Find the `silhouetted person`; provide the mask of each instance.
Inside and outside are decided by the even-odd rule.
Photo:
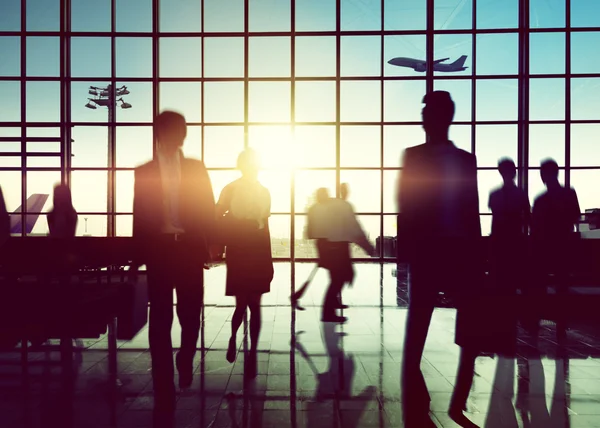
[[[341,183],[340,188],[340,198],[346,201],[348,200],[350,191],[349,192],[349,187],[348,183]]]
[[[77,213],[72,203],[71,191],[67,185],[59,184],[54,187],[53,200],[53,209],[48,213],[47,218],[49,229],[49,236],[53,238],[71,238],[75,236],[78,218]]]
[[[8,212],[6,208],[5,202],[2,190],[0,187],[0,246],[6,242],[10,235],[10,220]]]
[[[454,297],[470,292],[480,278],[477,245],[481,235],[477,183],[477,168],[475,155],[455,147],[448,137],[448,131],[454,115],[454,104],[448,92],[435,91],[424,96],[425,107],[422,112],[423,126],[428,138],[427,143],[405,149],[399,189],[398,201],[401,220],[399,235],[399,244],[405,247],[409,265],[409,299],[402,373],[403,384],[402,388],[403,416],[407,427],[435,427],[428,414],[430,398],[420,368],[420,364],[430,322],[439,292],[444,291]],[[456,341],[461,347],[469,340],[458,333],[458,319]]]
[[[211,244],[215,223],[215,206],[211,183],[206,169],[201,161],[185,158],[181,149],[187,134],[187,127],[183,115],[170,111],[164,111],[157,116],[154,122],[154,128],[157,139],[157,158],[135,169],[133,215],[133,237],[136,243],[137,251],[134,269],[141,264],[147,264],[148,290],[150,305],[149,336],[156,410],[173,410],[175,403],[175,392],[171,332],[173,317],[173,286],[177,293],[177,312],[181,328],[181,346],[176,358],[180,388],[187,388],[192,384],[193,358],[196,350],[200,324],[200,316],[203,300],[203,264],[211,258]]]
[[[247,149],[238,156],[237,166],[243,176],[227,185],[222,191],[216,208],[218,218],[226,214],[228,234],[226,241],[226,254],[225,259],[227,268],[226,295],[235,297],[236,306],[231,323],[231,335],[226,357],[229,362],[234,362],[236,355],[236,335],[247,309],[251,311],[250,326],[250,354],[245,360],[245,375],[251,379],[257,376],[257,348],[261,327],[261,300],[262,294],[269,292],[274,273],[268,220],[270,216],[271,198],[269,191],[258,181],[259,161],[256,153],[251,149]]]
[[[496,238],[520,239],[527,234],[528,230],[530,215],[530,206],[528,198],[525,192],[517,186],[515,182],[516,176],[516,167],[513,161],[508,158],[502,158],[498,164],[498,170],[503,179],[503,186],[491,193],[489,199],[488,205],[492,213],[492,230],[491,235]]]

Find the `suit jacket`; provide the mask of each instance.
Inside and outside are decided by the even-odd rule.
[[[213,192],[209,176],[204,164],[200,160],[188,159],[181,156],[181,175],[179,217],[187,238],[200,244],[199,261],[205,261],[209,259],[208,247],[214,241],[213,236],[215,229],[215,204]],[[158,160],[155,159],[135,169],[134,199],[133,208],[133,236],[137,243],[137,257],[136,262],[145,263],[150,255],[160,250],[150,244],[160,236],[165,223],[164,194]]]

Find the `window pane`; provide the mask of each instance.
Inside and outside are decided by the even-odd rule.
[[[332,31],[336,29],[336,0],[305,0],[295,3],[296,8],[295,13],[296,23],[296,31]]]
[[[384,81],[384,120],[392,122],[421,121],[421,112],[423,107],[422,100],[425,93],[425,81]]]
[[[577,193],[581,212],[583,213],[587,209],[596,208],[600,207],[600,201],[598,197],[598,183],[600,183],[600,169],[594,169],[592,170],[572,170],[570,173],[570,184],[572,188],[574,188]]]
[[[202,156],[202,127],[197,125],[191,126],[188,125],[187,130],[187,134],[182,150],[184,156],[200,160]]]
[[[241,126],[208,126],[204,128],[204,162],[207,167],[224,167],[235,168],[237,163],[237,157],[244,147],[244,128]]]
[[[381,186],[381,175],[380,171],[364,170],[360,171],[356,170],[344,170],[340,172],[340,183],[348,183],[350,192],[349,201],[353,205],[356,212],[367,213],[381,211],[381,196],[380,192]]]
[[[296,172],[295,179],[295,212],[307,212],[308,208],[315,202],[314,196],[317,189],[323,187],[327,188],[331,196],[336,196],[336,176],[335,171],[331,170],[315,171],[303,171],[301,170]]]
[[[593,0],[578,0],[574,1],[571,1],[571,26],[576,27],[596,27],[600,26],[600,4]]]
[[[248,129],[248,144],[258,152],[262,168],[289,171],[293,162],[293,152],[292,135],[290,126],[250,126]]]
[[[530,36],[530,74],[544,74],[565,73],[565,33],[532,33]]]
[[[132,237],[133,215],[117,215],[116,218],[116,236],[123,237]]]
[[[565,0],[530,0],[529,9],[530,7],[530,26],[533,28],[556,28],[565,27]]]
[[[472,110],[471,105],[472,101],[471,92],[472,94],[471,80],[445,80],[434,80],[434,90],[441,90],[449,92],[455,104],[455,110],[454,121],[472,121]]]
[[[443,71],[444,65],[453,65],[452,71],[453,75],[468,75],[472,74],[471,60],[472,52],[472,36],[468,34],[452,34],[448,35],[442,35],[435,39],[434,50],[434,54],[435,60],[447,59],[439,64],[434,70],[434,75],[447,75],[447,71]],[[466,56],[466,58],[461,57]]]
[[[532,207],[532,209],[536,198],[546,191],[546,189],[540,177],[540,173],[539,169],[531,170],[529,172],[528,179],[529,195],[529,199]],[[559,172],[559,182],[564,185],[564,170],[561,169]]]
[[[317,258],[318,256],[316,249],[315,242],[306,238],[307,216],[305,215],[296,214],[295,219],[295,259],[312,258]],[[297,290],[301,284],[297,284]]]
[[[260,171],[259,180],[269,191],[271,196],[271,213],[280,212],[287,213],[291,212],[291,175],[289,170],[264,170]]]
[[[564,79],[530,79],[530,120],[565,120],[565,83]]]
[[[116,38],[116,75],[119,77],[152,77],[152,38],[135,38]]]
[[[0,81],[0,92],[2,96],[0,103],[0,121],[21,121],[21,100],[20,96],[21,92],[20,87],[20,82],[6,81]]]
[[[476,128],[476,149],[477,163],[479,167],[496,167],[500,158],[508,157],[517,162],[518,153],[517,138],[517,125],[478,125]]]
[[[335,37],[297,37],[295,40],[295,72],[297,77],[327,77],[336,75],[336,44]]]
[[[286,37],[251,37],[249,40],[249,77],[290,77],[290,38]]]
[[[468,152],[472,153],[473,149],[471,144],[472,140],[471,132],[472,126],[470,125],[454,125],[450,127],[449,136],[450,139],[454,144],[457,147]]]
[[[422,61],[426,61],[426,41],[425,36],[419,35],[405,35],[401,36],[384,36],[384,76],[414,76],[424,72],[424,68],[418,71],[411,67],[394,65],[392,60],[395,58],[407,58]]]
[[[341,38],[341,76],[379,76],[381,73],[381,40],[379,36],[347,36]]]
[[[27,76],[57,77],[60,73],[60,63],[59,65],[60,54],[59,37],[27,37],[26,64],[27,62]]]
[[[60,31],[59,10],[59,0],[21,0],[26,2],[26,26],[28,31]]]
[[[400,167],[404,151],[407,147],[411,147],[425,142],[425,134],[421,126],[422,125],[386,125],[384,128],[384,167]]]
[[[438,1],[434,2],[436,3],[434,14],[434,29],[470,29],[472,26],[472,0],[446,0],[442,2]]]
[[[99,87],[98,85],[106,85],[107,82],[71,82],[71,105],[70,103],[72,121],[77,122],[108,122],[108,115],[106,107],[97,106],[90,101],[97,97],[97,96],[89,94],[92,86]],[[97,108],[86,108],[86,105],[91,105]],[[101,94],[101,89],[96,92]],[[102,87],[106,90],[106,86]]]
[[[201,2],[194,0],[160,0],[159,9],[159,15],[160,19],[159,26],[161,32],[201,32]]]
[[[0,31],[19,31],[21,22],[21,0],[3,0],[3,5],[2,14],[0,14]]]
[[[490,215],[480,215],[480,221],[482,236],[489,236],[491,233],[492,216]]]
[[[108,127],[101,127],[73,126],[71,138],[75,141],[72,142],[72,152],[73,156],[71,160],[72,167],[101,167],[106,168],[108,165]]]
[[[17,208],[21,206],[21,187],[22,179],[20,171],[0,171],[0,187],[2,191],[7,211],[10,212],[17,210]]]
[[[597,156],[599,144],[600,130],[600,124],[571,124],[571,157],[570,161],[572,166],[596,166],[600,165],[600,160]]]
[[[115,204],[116,212],[133,213],[133,200],[134,178],[134,171],[116,171],[116,198]]]
[[[71,27],[72,31],[99,32],[106,32],[111,31],[111,2],[105,1],[98,2],[86,0],[71,0]]]
[[[244,30],[244,0],[204,0],[204,31],[209,32],[240,32]]]
[[[479,199],[480,213],[490,213],[491,211],[488,206],[489,198],[490,193],[495,190],[502,185],[502,178],[497,171],[489,170],[479,170],[478,173],[478,181]]]
[[[103,237],[107,236],[107,215],[87,215],[79,215],[77,225],[76,232],[76,236],[90,236]]]
[[[334,126],[296,126],[294,139],[296,147],[294,151],[295,155],[294,164],[297,167],[336,167],[336,130]]]
[[[160,96],[160,105],[159,110],[174,110],[183,114],[187,122],[201,122],[201,82],[162,82],[159,84]]]
[[[304,81],[297,81],[296,86],[295,99],[296,103],[295,110],[295,120],[299,122],[332,122],[336,120],[336,82],[330,81],[317,82],[313,81],[308,82]]]
[[[204,41],[204,71],[205,77],[243,77],[244,73],[244,42],[243,38],[235,38],[231,37],[219,38],[207,37]],[[223,55],[223,52],[227,52],[227,55]]]
[[[0,63],[0,76],[20,76],[20,37],[14,37],[0,36],[0,50],[3,54],[4,59]],[[1,32],[2,19],[0,17],[0,30]]]
[[[291,221],[289,215],[272,215],[269,219],[269,226],[271,238],[271,246],[273,258],[290,258],[290,237]]]
[[[40,211],[47,212],[51,209],[52,205],[51,197],[53,193],[53,189],[55,185],[60,183],[61,179],[60,171],[27,171],[27,197],[37,193],[48,195],[49,197],[46,203]],[[80,202],[73,195],[73,203],[76,210],[79,210],[77,203]]]
[[[518,33],[511,33],[509,34],[491,34],[477,35],[476,51],[477,65],[476,73],[480,75],[518,74],[518,60],[519,56]]]
[[[205,82],[204,89],[204,103],[205,113],[204,118],[206,122],[242,122],[244,119],[244,86],[243,82]]]
[[[384,11],[385,17],[384,26],[384,30],[425,30],[426,26],[426,0],[405,0],[401,2],[394,0],[384,0]]]
[[[477,11],[476,22],[477,28],[514,28],[518,27],[519,5],[518,6],[519,0],[506,0],[502,2],[498,2],[482,0],[477,0]]]
[[[596,120],[600,119],[600,78],[576,78],[571,80],[571,119],[578,120]]]
[[[381,118],[380,91],[380,82],[370,81],[341,81],[341,120],[345,122],[379,122]],[[397,82],[388,82],[392,84]]]
[[[399,178],[401,175],[401,170],[387,170],[383,172],[383,200],[384,204],[383,209],[384,213],[397,213],[398,211],[397,197],[398,191]]]
[[[510,120],[517,120],[518,104],[518,85],[517,80],[507,79],[499,79],[497,80],[478,80],[476,85],[476,120],[481,121]]]
[[[290,82],[249,82],[249,120],[252,122],[290,122]]]
[[[221,171],[209,170],[209,174],[215,199],[215,202],[218,202],[222,191],[224,187],[228,184],[232,182],[240,177],[240,173],[234,170],[230,171]]]
[[[380,126],[341,126],[340,133],[341,142],[340,149],[340,163],[342,167],[381,167],[381,162],[380,156],[381,154],[381,130]]]
[[[116,167],[136,167],[153,159],[153,132],[151,126],[120,126],[116,128]]]
[[[56,81],[29,81],[26,85],[26,120],[34,122],[60,122],[60,102],[61,98],[60,87],[60,82]]]
[[[111,77],[111,43],[110,38],[104,37],[73,37],[71,40],[71,73],[72,77]]]
[[[600,41],[600,32],[575,32],[571,34],[571,73],[600,73],[600,59],[595,55],[590,54],[589,46],[597,46]]]
[[[135,82],[117,81],[117,88],[125,87],[129,94],[121,96],[117,96],[117,101],[120,98],[131,106],[123,108],[125,104],[117,102],[116,113],[116,118],[118,122],[146,122],[151,123],[153,120],[152,112],[153,90],[153,84],[150,82]]]
[[[382,28],[381,17],[381,0],[362,0],[360,3],[353,0],[341,0],[341,27],[342,31],[349,30],[349,31],[362,30],[379,30]]]
[[[249,0],[249,31],[290,31],[291,17],[291,4],[290,0]]]
[[[561,166],[565,166],[565,126],[561,124],[547,124],[541,125],[533,124],[529,126],[529,165],[533,167],[538,167],[543,159],[552,158]]]
[[[107,212],[107,191],[108,175],[107,171],[73,171],[71,174],[71,187],[73,203],[78,212],[96,212],[100,213]]]
[[[152,0],[137,0],[134,4],[128,0],[116,0],[116,31],[121,32],[148,32],[152,31]]]
[[[201,66],[201,38],[177,38],[161,38],[159,44],[160,57],[159,60],[159,71],[160,77],[191,77],[196,78],[201,76],[202,67]]]

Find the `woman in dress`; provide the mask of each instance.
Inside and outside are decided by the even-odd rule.
[[[246,149],[238,157],[237,166],[242,174],[240,178],[227,185],[221,192],[216,209],[225,233],[225,259],[227,268],[226,295],[236,297],[236,307],[231,324],[231,335],[226,357],[229,362],[234,362],[236,355],[236,335],[248,307],[251,313],[250,324],[250,355],[246,360],[245,375],[251,378],[256,376],[257,347],[261,326],[261,300],[262,294],[269,292],[274,271],[272,261],[270,235],[268,221],[270,214],[271,199],[269,191],[258,181],[259,164],[256,152],[251,149]]]
[[[71,238],[75,236],[77,223],[77,213],[73,206],[72,202],[71,193],[69,187],[63,184],[59,184],[54,187],[53,200],[53,209],[48,213],[47,218],[49,229],[49,233],[50,237],[59,238]]]

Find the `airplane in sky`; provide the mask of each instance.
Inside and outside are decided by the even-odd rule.
[[[22,211],[22,206],[18,207],[10,216],[10,235],[21,235],[23,216],[25,219],[25,233],[30,234],[38,220],[39,214],[42,210],[49,196],[48,194],[33,194],[26,200],[27,213],[33,213],[31,214],[19,215]]]
[[[391,65],[412,68],[417,72],[425,72],[427,68],[426,61],[405,57],[397,57],[387,61]],[[464,65],[467,55],[463,55],[451,64],[442,64],[442,62],[449,60],[449,58],[445,58],[434,61],[434,71],[445,72],[456,72],[466,70]]]

